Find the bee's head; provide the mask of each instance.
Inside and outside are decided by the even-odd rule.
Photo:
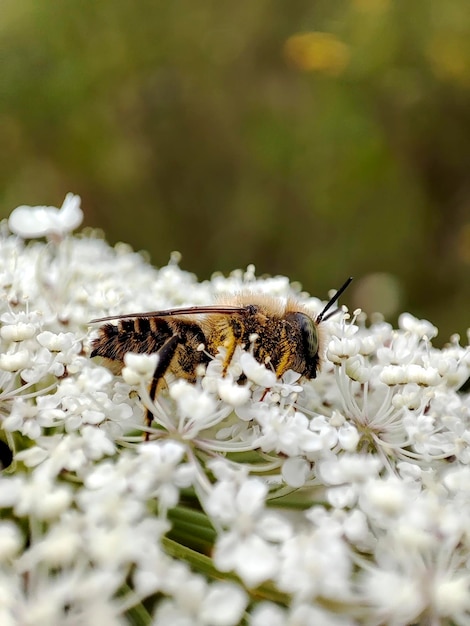
[[[313,319],[307,314],[303,312],[299,312],[291,313],[290,316],[295,325],[299,330],[301,340],[302,350],[305,361],[305,371],[303,375],[309,379],[315,378],[320,364],[321,354],[321,331],[320,324],[340,311],[341,309],[336,309],[326,315],[330,308],[339,298],[352,281],[351,276],[334,295],[315,319]]]
[[[319,350],[319,330],[316,321],[304,312],[296,312],[289,315],[293,324],[298,330],[300,335],[301,351],[305,361],[305,371],[303,374],[307,379],[315,378],[320,359]]]

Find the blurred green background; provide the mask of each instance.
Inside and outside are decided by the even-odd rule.
[[[218,269],[225,272],[254,262],[258,273],[285,274],[322,299],[351,273],[357,280],[344,299],[350,306],[385,312],[391,319],[403,309],[439,325],[441,342],[453,332],[464,333],[470,322],[470,13],[468,0],[99,0],[2,0],[0,7],[0,216],[6,216],[17,204],[61,204],[67,191],[81,194],[86,226],[102,227],[110,243],[121,240],[149,251],[153,264],[164,265],[174,249],[183,253],[182,267],[205,279]]]

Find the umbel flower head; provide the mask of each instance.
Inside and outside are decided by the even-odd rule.
[[[0,454],[5,466],[0,476],[0,599],[0,624],[61,626],[133,624],[219,626],[253,625],[470,624],[470,396],[466,390],[470,372],[470,350],[455,335],[442,350],[431,345],[437,328],[404,312],[396,329],[382,321],[368,322],[362,313],[336,315],[323,323],[325,336],[324,364],[316,379],[307,381],[291,370],[278,379],[268,364],[255,361],[251,344],[238,348],[224,373],[224,346],[198,371],[195,383],[169,375],[155,397],[148,392],[159,354],[127,354],[119,376],[88,355],[97,328],[89,325],[91,319],[135,311],[211,304],[225,294],[245,289],[281,299],[296,297],[314,319],[325,303],[295,292],[286,277],[256,278],[253,267],[203,282],[179,268],[175,255],[166,266],[156,270],[124,244],[113,248],[92,235],[69,235],[82,219],[77,196],[69,196],[61,210],[39,207],[16,209],[0,234],[0,417],[2,424]],[[145,421],[147,409],[155,417],[150,428]],[[47,241],[23,243],[36,236]]]

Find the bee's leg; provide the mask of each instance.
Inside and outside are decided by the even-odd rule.
[[[152,401],[154,400],[158,389],[158,385],[168,369],[175,354],[177,347],[181,340],[181,338],[177,335],[172,335],[157,352],[158,360],[153,376],[149,392]],[[146,414],[146,425],[150,427],[153,420],[153,415],[150,409],[147,409]],[[148,441],[150,433],[146,431],[145,440]]]

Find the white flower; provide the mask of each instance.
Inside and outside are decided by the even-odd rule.
[[[72,500],[72,492],[70,487],[66,484],[55,483],[43,472],[36,471],[27,482],[23,483],[21,490],[18,494],[15,505],[15,512],[20,517],[30,515],[40,520],[50,520],[58,517],[70,507]]]
[[[287,485],[296,488],[302,487],[305,483],[311,471],[310,464],[304,459],[300,457],[290,457],[283,462],[282,469],[282,476]]]
[[[338,337],[333,337],[328,345],[327,356],[332,363],[339,364],[343,361],[354,357],[359,353],[361,346],[360,340],[356,337],[347,338],[349,337],[340,338]]]
[[[378,524],[380,519],[382,525],[386,525],[385,519],[391,521],[401,514],[408,505],[409,490],[402,481],[394,478],[390,478],[386,481],[378,479],[371,479],[366,484],[366,485],[361,491],[361,500],[360,498],[361,509],[367,513]]]
[[[22,205],[13,210],[9,217],[8,224],[11,231],[25,239],[49,236],[57,236],[62,237],[76,228],[81,224],[83,217],[83,213],[80,207],[81,200],[79,196],[68,192],[60,209],[50,206],[30,206]]]
[[[325,524],[324,526],[314,529],[310,532],[299,532],[282,544],[281,549],[281,562],[277,578],[280,589],[292,594],[300,600],[312,600],[318,596],[329,598],[340,601],[351,597],[350,580],[352,569],[352,563],[349,553],[349,549],[336,526]],[[330,566],[334,562],[334,569]]]
[[[111,455],[115,452],[115,445],[107,436],[106,431],[90,426],[85,426],[80,434],[57,435],[38,438],[36,446],[22,451],[16,455],[16,459],[24,462],[27,467],[35,467],[41,464],[43,472],[47,473],[51,478],[55,478],[65,470],[82,474],[89,466],[91,461],[96,461]]]
[[[17,526],[11,520],[5,520],[0,522],[0,562],[14,558],[20,550],[23,544],[24,543],[20,532]]]
[[[121,402],[112,398],[112,383],[115,383],[109,371],[99,367],[94,369],[87,361],[86,367],[74,376],[69,376],[59,381],[56,393],[38,398],[36,402],[39,409],[39,418],[44,426],[51,422],[55,424],[64,424],[69,433],[89,424],[102,425],[109,431],[114,430],[109,427],[110,422],[117,427],[114,431],[120,434],[120,428],[132,415],[133,411],[128,402]]]
[[[23,369],[27,367],[31,364],[31,356],[29,352],[25,349],[21,349],[11,353],[4,353],[0,355],[0,369],[11,372],[16,372]]]
[[[224,480],[218,483],[211,492],[206,505],[207,509],[216,520],[229,530],[221,533],[216,542],[214,556],[214,562],[221,571],[234,570],[249,587],[256,586],[265,580],[274,576],[278,565],[278,551],[275,544],[286,539],[291,535],[291,528],[289,523],[276,514],[265,511],[264,506],[267,489],[266,485],[259,479],[247,479],[238,486],[235,482]]]
[[[81,451],[87,459],[94,460],[99,460],[105,456],[114,454],[115,450],[115,445],[110,439],[105,431],[94,427],[85,425],[81,431]]]
[[[338,432],[338,441],[342,448],[346,451],[351,452],[355,450],[360,440],[360,435],[356,427],[349,423],[344,423],[339,427]]]
[[[37,335],[37,340],[40,345],[48,349],[49,351],[54,352],[68,353],[74,347],[73,355],[80,350],[80,345],[73,333],[53,333],[49,331],[43,331]]]
[[[324,483],[328,485],[333,485],[355,483],[362,483],[368,480],[380,471],[382,464],[380,460],[372,455],[345,454],[341,456],[329,456],[319,461],[317,465],[317,473]]]
[[[388,366],[384,367],[380,375],[380,380],[384,383],[388,385],[395,385],[404,384],[409,382],[405,367],[393,365]]]
[[[309,426],[310,430],[314,433],[315,438],[310,441],[307,440],[303,447],[306,451],[315,453],[320,452],[325,452],[333,448],[338,441],[338,430],[334,426],[332,422],[327,420],[324,416],[320,415],[311,419]]]
[[[259,363],[251,354],[245,352],[241,354],[239,361],[245,375],[250,380],[261,387],[268,388],[272,387],[276,382],[276,376],[274,372],[267,369],[264,365]]]
[[[327,444],[325,440],[310,430],[310,423],[307,417],[299,411],[289,410],[283,411],[275,406],[271,407],[262,403],[255,413],[256,419],[261,427],[261,435],[255,439],[254,444],[266,452],[280,452],[289,456],[296,456],[305,451],[322,450]]]
[[[18,560],[18,566],[20,571],[26,572],[40,565],[48,564],[53,567],[72,564],[81,548],[83,539],[80,531],[81,521],[76,513],[70,512],[56,525],[52,526],[50,530],[43,536],[41,541],[34,542],[25,553]]]
[[[420,320],[408,313],[404,313],[399,316],[399,327],[416,335],[420,338],[425,337],[429,339],[435,337],[438,333],[438,329],[426,320]]]
[[[255,606],[251,615],[250,626],[286,626],[288,623],[286,619],[286,611],[276,604],[269,602],[262,602]]]
[[[363,384],[370,379],[370,370],[366,367],[364,363],[364,359],[361,354],[353,357],[348,358],[345,362],[345,368],[347,376],[353,380],[359,382]]]
[[[195,430],[197,431],[208,426],[212,419],[217,406],[215,399],[207,392],[183,380],[178,380],[170,387],[170,396],[176,401],[178,413],[186,423],[185,431],[189,429],[191,432]]]
[[[135,492],[141,494],[147,498],[158,498],[160,506],[167,509],[176,505],[179,498],[179,490],[184,487],[189,487],[192,483],[195,473],[195,468],[189,464],[183,463],[185,449],[183,445],[175,441],[156,441],[141,445],[138,449],[138,456],[129,480],[130,485]]]
[[[434,593],[436,610],[441,617],[451,619],[458,616],[470,613],[470,573],[461,573],[457,575],[448,572],[435,581]]]
[[[4,429],[11,432],[18,431],[31,439],[35,440],[42,433],[41,422],[38,418],[38,410],[36,405],[31,402],[20,397],[17,397],[13,399],[9,415],[2,420],[2,424]],[[48,423],[43,423],[43,425],[52,426],[53,422],[52,420]]]
[[[220,536],[217,540],[213,557],[215,565],[220,571],[225,572],[232,570],[250,587],[255,587],[264,581],[274,576],[278,568],[278,552],[275,547],[256,534],[244,536],[234,532],[228,532]]]
[[[36,331],[35,327],[32,323],[19,322],[15,324],[6,325],[2,326],[0,330],[0,336],[7,342],[19,342],[24,341],[31,338],[35,335]]]
[[[420,581],[411,576],[411,572],[399,572],[392,569],[373,568],[365,570],[361,580],[361,584],[364,600],[372,607],[373,613],[378,623],[407,624],[415,623],[425,606],[425,600],[423,591],[420,586]]]
[[[130,385],[136,385],[140,383],[148,383],[152,379],[158,360],[158,354],[153,354],[149,355],[145,354],[136,354],[131,352],[125,353],[124,360],[125,366],[122,371],[122,375],[125,381]]]
[[[248,600],[245,592],[238,586],[233,583],[225,582],[215,582],[209,585],[201,576],[193,576],[182,583],[174,596],[174,600],[163,600],[157,609],[152,623],[156,626],[167,626],[171,624],[207,626],[237,626],[241,619]]]
[[[291,370],[287,370],[284,374],[281,379],[277,380],[274,386],[275,390],[279,392],[281,397],[287,397],[291,396],[295,399],[299,393],[303,392],[303,388],[301,384],[299,384],[300,374]]]
[[[440,378],[438,371],[434,368],[425,368],[419,365],[415,364],[411,364],[406,367],[407,378],[408,378],[407,382],[415,383],[419,385],[426,386],[431,386],[439,384]]]
[[[229,582],[214,582],[205,594],[201,612],[201,620],[211,626],[230,626],[238,624],[242,616],[248,600],[247,595],[241,587]]]
[[[250,396],[250,391],[248,387],[244,385],[239,385],[226,378],[217,380],[217,386],[218,392],[221,399],[228,404],[235,407],[245,404],[248,400]]]

